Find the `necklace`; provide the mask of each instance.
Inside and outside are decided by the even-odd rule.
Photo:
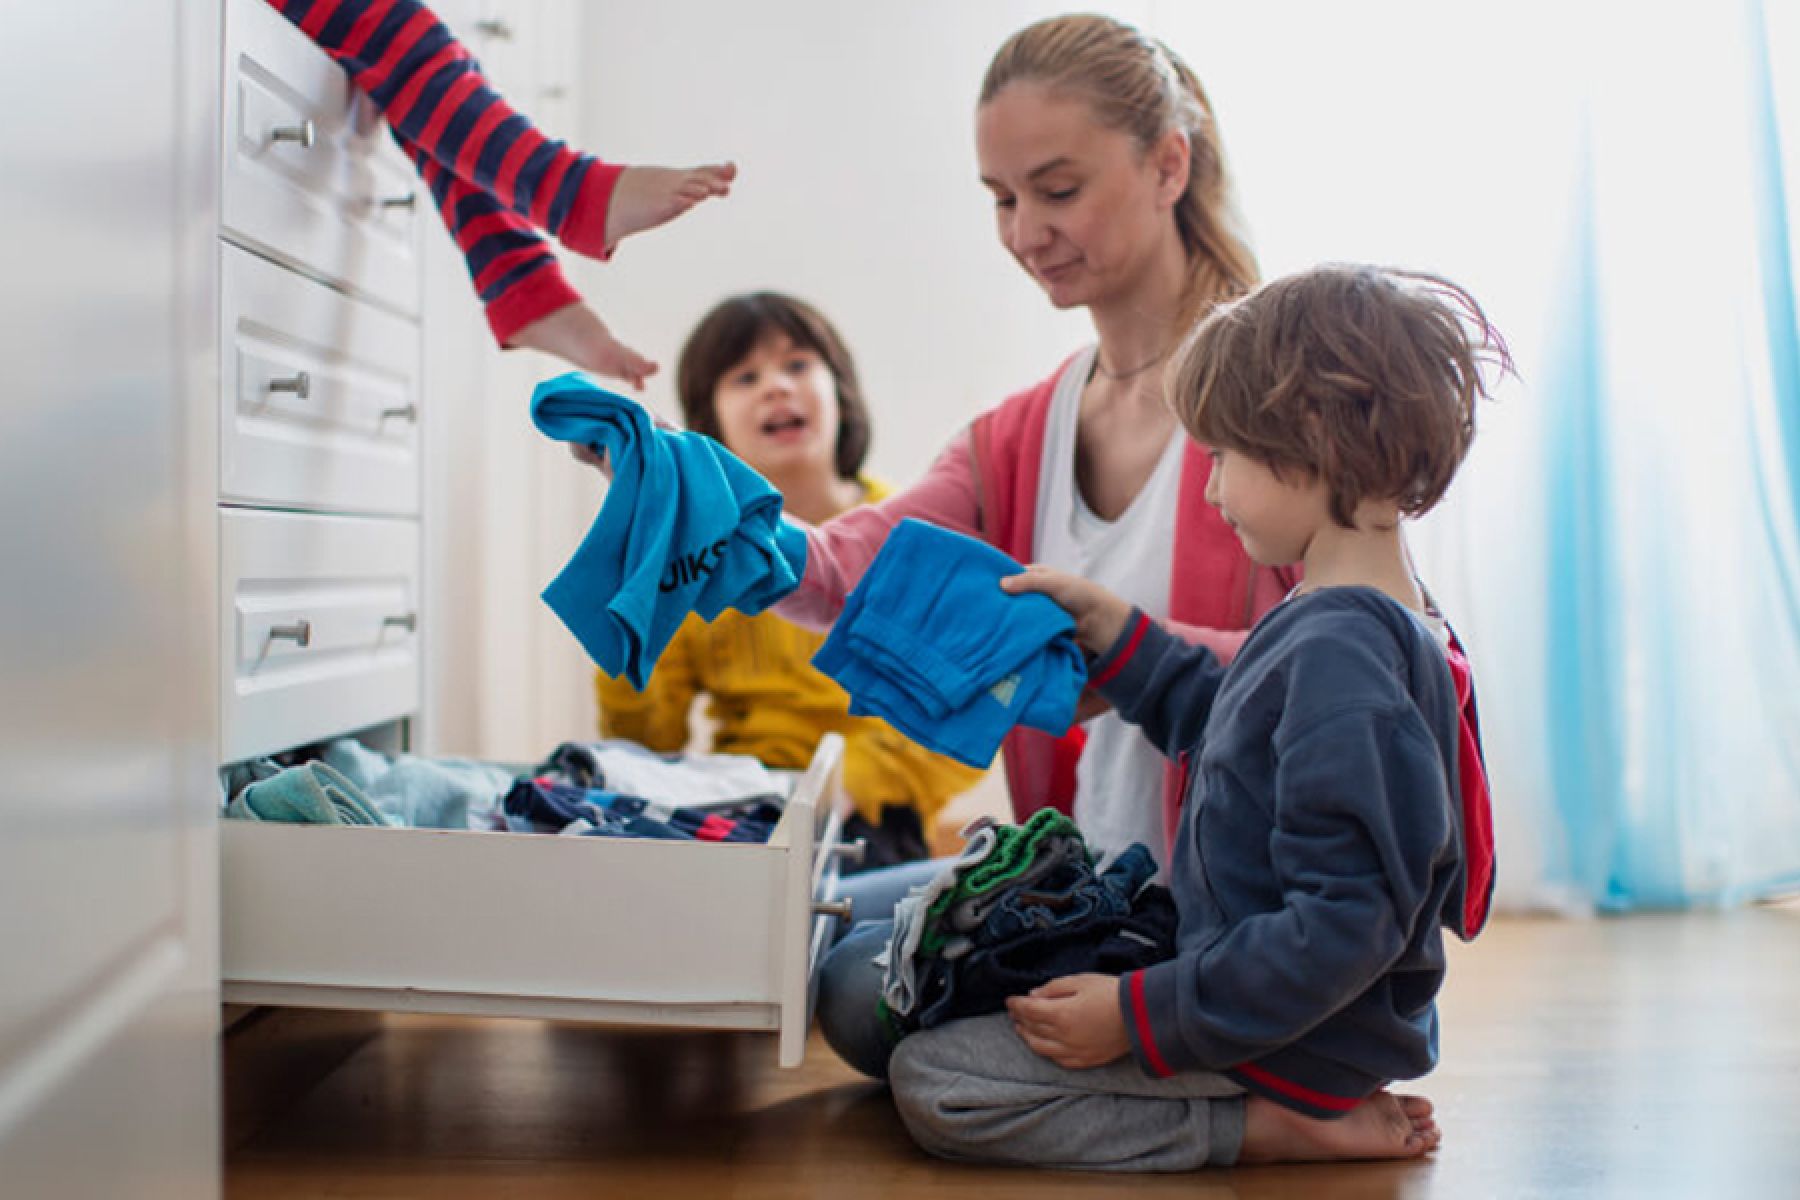
[[[1132,378],[1148,370],[1162,361],[1166,352],[1160,350],[1155,356],[1135,366],[1123,370],[1115,371],[1108,368],[1096,352],[1094,367],[1096,373],[1105,378],[1116,382]]]

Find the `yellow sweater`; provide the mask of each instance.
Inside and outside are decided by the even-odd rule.
[[[847,693],[809,663],[825,636],[799,627],[770,612],[751,617],[729,610],[711,625],[690,614],[660,658],[642,694],[626,680],[595,673],[602,736],[628,738],[659,752],[677,752],[688,745],[688,711],[696,694],[708,695],[708,714],[715,724],[714,751],[749,755],[772,767],[795,768],[806,766],[822,733],[835,730],[846,738],[843,784],[859,813],[876,825],[884,806],[916,808],[926,832],[948,800],[975,785],[983,773],[926,750],[878,718],[849,716]],[[868,501],[881,500],[888,490],[875,482],[862,480]]]

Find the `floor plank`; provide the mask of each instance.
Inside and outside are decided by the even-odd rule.
[[[1132,1194],[1359,1200],[1378,1197],[1800,1196],[1800,907],[1591,920],[1498,920],[1476,945],[1454,950],[1439,1071],[1412,1087],[1436,1101],[1447,1142],[1424,1163],[1253,1168],[1131,1180]],[[649,1033],[556,1023],[388,1016],[385,1030],[271,1120],[227,1159],[227,1195],[235,1200],[505,1197],[715,1196],[744,1197],[978,1196],[996,1199],[1115,1195],[1119,1178],[961,1166],[930,1160],[909,1143],[882,1088],[861,1082],[815,1036],[802,1069],[775,1068],[773,1039],[747,1035]]]

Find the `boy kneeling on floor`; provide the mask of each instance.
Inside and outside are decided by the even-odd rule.
[[[1187,770],[1187,790],[1169,866],[1179,918],[1177,958],[1121,977],[1071,975],[1009,1000],[1007,1010],[906,1037],[888,1071],[898,1109],[918,1144],[942,1157],[1056,1167],[1165,1171],[1248,1162],[1415,1157],[1435,1149],[1441,1136],[1426,1098],[1388,1093],[1389,1082],[1425,1075],[1437,1060],[1436,995],[1446,972],[1442,928],[1471,939],[1484,923],[1493,880],[1491,822],[1466,658],[1412,567],[1399,524],[1439,501],[1469,447],[1486,368],[1510,369],[1506,346],[1467,292],[1437,277],[1359,266],[1328,266],[1278,280],[1204,320],[1171,364],[1166,390],[1187,432],[1211,449],[1207,494],[1258,564],[1302,564],[1305,582],[1258,623],[1229,669],[1091,582],[1038,566],[1002,582],[1007,591],[1047,593],[1073,615],[1099,693]]]

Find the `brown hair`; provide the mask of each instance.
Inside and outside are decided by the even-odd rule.
[[[1440,500],[1473,439],[1475,400],[1490,393],[1484,367],[1510,373],[1514,367],[1503,339],[1467,291],[1435,275],[1361,265],[1326,265],[1276,280],[1206,318],[1178,351],[1164,380],[1170,403],[1186,429],[1200,442],[1245,454],[1278,472],[1295,467],[1326,483],[1333,520],[1350,528],[1355,507],[1364,499],[1396,499],[1403,515],[1420,515]]]
[[[1234,208],[1220,137],[1210,102],[1194,72],[1164,44],[1119,21],[1096,15],[1069,15],[1038,21],[1013,34],[993,56],[981,86],[980,104],[985,104],[1012,82],[1029,81],[1087,101],[1101,125],[1130,135],[1146,153],[1170,129],[1181,129],[1190,144],[1189,182],[1175,209],[1176,225],[1193,269],[1184,301],[1182,328],[1221,301],[1244,294],[1258,282],[1259,270]]]
[[[838,330],[811,304],[778,292],[763,291],[732,296],[720,302],[702,318],[682,348],[677,371],[677,392],[687,427],[716,439],[721,434],[713,395],[720,380],[771,334],[782,333],[797,347],[818,353],[834,376],[839,406],[839,429],[835,451],[835,467],[841,479],[855,480],[866,458],[871,440],[871,422],[853,359]]]

